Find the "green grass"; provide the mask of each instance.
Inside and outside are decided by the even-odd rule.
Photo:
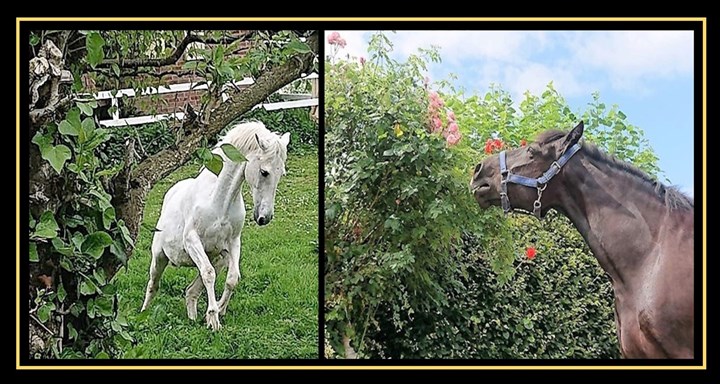
[[[203,290],[198,307],[198,319],[192,322],[187,318],[184,300],[184,289],[198,273],[196,268],[168,266],[161,280],[159,291],[148,310],[139,314],[147,283],[152,235],[146,228],[142,228],[136,243],[136,251],[126,270],[122,270],[115,279],[120,297],[118,306],[128,317],[132,336],[137,342],[135,346],[128,345],[124,351],[124,358],[318,358],[318,162],[316,153],[298,154],[289,153],[287,164],[287,175],[281,180],[277,190],[273,222],[263,228],[252,222],[252,201],[246,186],[243,193],[248,213],[242,235],[242,254],[241,279],[230,302],[226,315],[221,317],[222,329],[215,333],[205,327],[206,295]],[[199,165],[184,166],[156,185],[149,195],[145,210],[144,227],[153,228],[157,222],[165,192],[178,180],[196,176]],[[224,270],[217,278],[216,293],[219,297],[224,286],[225,274]]]

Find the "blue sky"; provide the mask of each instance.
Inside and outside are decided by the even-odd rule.
[[[454,85],[463,87],[467,94],[486,92],[491,83],[499,84],[513,95],[514,100],[522,100],[522,95],[527,89],[538,95],[551,80],[575,112],[581,110],[592,100],[591,93],[599,90],[602,99],[607,105],[618,104],[630,122],[642,128],[659,158],[659,165],[671,182],[692,196],[694,191],[693,31],[400,31],[386,34],[393,42],[396,56],[403,57],[416,52],[419,47],[439,46],[443,61],[430,67],[429,76],[432,80],[447,79],[450,72],[458,77]],[[348,44],[339,54],[367,58],[366,46],[371,31],[339,31]]]

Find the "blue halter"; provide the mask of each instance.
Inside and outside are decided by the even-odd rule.
[[[541,199],[542,193],[551,179],[560,172],[561,169],[569,160],[582,147],[580,143],[576,143],[566,151],[558,160],[553,162],[548,170],[539,178],[531,178],[511,173],[507,167],[506,155],[505,151],[500,152],[499,157],[501,176],[501,190],[500,195],[502,208],[506,214],[513,210],[510,204],[507,192],[507,183],[513,183],[537,189],[538,196],[533,205],[533,213],[537,218],[541,219]]]

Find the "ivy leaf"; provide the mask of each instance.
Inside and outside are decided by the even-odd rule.
[[[58,128],[59,132],[64,135],[75,136],[79,136],[80,132],[77,127],[73,125],[67,120],[62,120],[58,126]]]
[[[82,113],[88,116],[92,116],[93,114],[93,110],[91,106],[89,104],[85,103],[77,103],[77,105]]]
[[[40,37],[34,33],[31,33],[29,40],[29,44],[32,46],[34,46],[38,45],[40,41]]]
[[[57,292],[57,296],[59,300],[61,303],[64,302],[65,298],[67,297],[67,293],[62,283],[61,283],[59,284],[58,285]]]
[[[116,242],[114,242],[114,243],[110,245],[110,250],[111,254],[115,255],[122,265],[126,267],[127,265],[127,256],[123,248]]]
[[[35,232],[33,233],[33,237],[50,239],[56,237],[59,229],[58,225],[54,217],[53,213],[49,211],[45,211],[41,216],[37,225]]]
[[[112,306],[112,302],[106,297],[100,297],[95,300],[95,309],[96,313],[106,317],[113,316]]]
[[[32,262],[37,262],[39,261],[39,257],[37,251],[37,245],[34,241],[29,244],[29,261]]]
[[[120,69],[118,65],[119,64],[113,63],[111,66],[114,73],[115,73],[116,77],[120,77]]]
[[[90,281],[86,279],[85,279],[80,283],[79,290],[81,295],[90,295],[95,293],[96,292],[96,288],[94,284]],[[88,307],[90,307],[90,302],[88,302]]]
[[[67,323],[68,332],[68,336],[70,340],[75,339],[77,339],[78,335],[78,333],[70,322]]]
[[[124,220],[119,220],[117,224],[120,231],[124,240],[132,247],[134,246],[134,242],[124,222]]]
[[[99,285],[103,286],[107,283],[104,271],[101,269],[95,269],[93,272],[93,276],[96,280]]]
[[[95,123],[93,119],[89,117],[83,120],[81,125],[82,129],[86,134],[87,136],[87,133],[96,133],[95,130]]]
[[[81,248],[82,252],[90,255],[96,259],[99,259],[102,255],[106,247],[113,243],[113,241],[109,234],[103,231],[96,231],[88,236],[82,243]]]
[[[205,161],[204,164],[206,168],[216,175],[219,175],[223,167],[223,161],[221,156],[217,154],[213,154],[211,159],[209,161]]]
[[[71,256],[73,253],[73,249],[66,244],[65,244],[63,240],[57,237],[54,237],[51,242],[53,246],[54,249],[59,253],[66,256]]]
[[[37,311],[37,316],[39,320],[43,323],[47,322],[49,319],[52,311],[56,310],[55,304],[51,302],[50,302],[43,304]]]
[[[50,146],[45,148],[45,150],[41,149],[41,157],[49,162],[50,164],[57,173],[60,174],[67,160],[71,159],[71,153],[70,149],[66,146],[61,144],[57,146]]]
[[[105,229],[110,229],[112,223],[115,219],[116,215],[115,210],[113,207],[107,207],[103,212],[102,219],[103,225]]]
[[[298,40],[294,40],[287,44],[286,48],[294,52],[302,54],[306,53],[310,53],[311,51],[310,47],[305,43],[302,42]]]
[[[88,62],[91,66],[93,68],[105,58],[103,48],[105,41],[101,35],[97,32],[93,31],[88,33],[86,37],[86,42],[87,58]]]
[[[239,162],[246,161],[246,159],[242,154],[236,147],[231,144],[227,143],[220,145],[220,147],[223,152],[231,161],[235,162]]]

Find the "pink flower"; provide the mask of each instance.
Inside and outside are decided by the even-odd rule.
[[[454,134],[458,132],[459,130],[457,123],[455,121],[451,121],[447,128],[447,129],[450,134]]]
[[[435,133],[440,132],[442,129],[443,124],[440,118],[436,117],[433,117],[432,119],[433,127],[432,132]]]
[[[460,132],[456,132],[454,133],[450,133],[446,138],[448,146],[453,146],[457,144],[460,140],[461,139],[461,135]]]
[[[340,35],[337,31],[331,33],[328,37],[328,43],[332,45],[337,45],[342,48],[346,46],[346,41]]]
[[[361,57],[359,58],[360,64],[364,66],[366,62],[366,59],[363,57]]]
[[[450,122],[451,120],[451,122],[456,120],[456,117],[453,111],[448,111],[447,113],[447,117]]]

